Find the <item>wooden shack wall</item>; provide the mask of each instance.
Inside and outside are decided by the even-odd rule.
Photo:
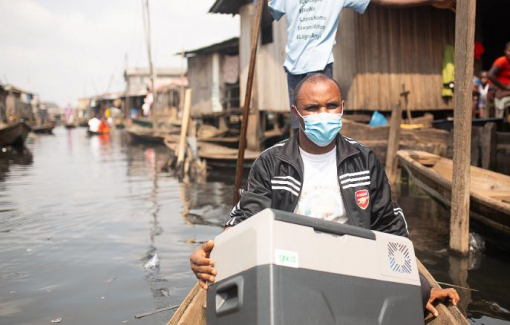
[[[410,91],[408,104],[411,110],[429,110],[452,109],[452,101],[446,102],[441,98],[442,80],[442,65],[445,45],[454,45],[455,14],[448,10],[442,10],[429,7],[422,7],[402,9],[389,9],[371,5],[363,16],[349,10],[342,11],[340,25],[334,52],[335,61],[334,68],[334,76],[341,86],[347,100],[346,107],[353,110],[370,110],[391,111],[392,106],[399,102],[402,84]]]
[[[191,116],[196,117],[220,113],[221,112],[213,112],[212,94],[213,62],[213,54],[208,54],[204,55],[199,55],[192,57],[188,57],[188,73],[189,87],[193,90],[192,99]],[[220,101],[225,92],[224,80],[222,72],[225,61],[225,56],[219,53],[219,69]]]
[[[371,5],[363,16],[351,10],[344,10],[341,15],[340,26],[337,35],[337,44],[333,50],[335,61],[333,75],[340,84],[347,100],[347,110],[370,110],[391,111],[392,106],[399,102],[403,83],[409,92],[408,103],[411,110],[437,110],[453,108],[453,101],[444,101],[441,96],[442,82],[442,65],[445,45],[454,45],[455,14],[451,11],[425,7],[398,9],[391,9]],[[259,44],[252,101],[252,107],[265,111],[286,112],[289,106],[286,75],[283,69],[287,36],[285,17],[278,22],[273,22],[273,42],[265,45]],[[251,35],[255,10],[252,3],[240,7],[241,26],[239,50],[240,54],[240,79],[241,105],[243,105],[250,57]]]
[[[283,69],[283,63],[285,59],[285,47],[287,39],[287,35],[285,17],[277,22],[273,22],[273,42],[268,44],[262,45],[260,41],[258,48],[254,87],[252,93],[252,107],[262,111],[281,112],[285,112],[289,110],[289,105],[286,74]],[[244,105],[246,86],[251,50],[251,39],[255,10],[254,5],[251,3],[241,7],[239,12],[241,24],[239,46],[240,68],[240,86],[241,106]]]

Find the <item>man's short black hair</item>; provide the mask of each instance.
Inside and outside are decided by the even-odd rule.
[[[294,95],[294,103],[297,107],[297,100],[300,93],[301,89],[304,84],[309,82],[314,83],[322,82],[327,81],[333,81],[338,88],[340,92],[341,95],[342,93],[340,87],[337,81],[333,79],[322,73],[311,73],[313,74],[308,74],[305,78],[300,81],[295,88]]]

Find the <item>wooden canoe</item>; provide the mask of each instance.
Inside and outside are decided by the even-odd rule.
[[[149,143],[158,143],[163,144],[166,136],[180,132],[178,129],[157,129],[155,130],[151,128],[146,127],[142,127],[133,125],[132,127],[126,128],[126,132],[130,135],[131,139],[135,141]]]
[[[37,133],[52,133],[52,132],[56,125],[54,122],[50,122],[46,123],[37,125],[30,125],[32,132]]]
[[[168,323],[168,325],[206,325],[206,291],[200,288],[198,284],[196,284],[185,298]],[[436,318],[429,314],[425,319],[425,324],[436,325],[466,325],[470,323],[467,320],[462,314],[458,308],[450,304],[446,305],[442,303],[438,303],[436,307],[440,315]],[[432,276],[418,259],[417,261],[419,272],[425,276],[432,287],[441,288]]]
[[[25,122],[18,122],[10,124],[0,127],[0,146],[22,146],[24,143],[31,129]]]
[[[235,167],[238,157],[238,149],[207,142],[199,138],[198,145],[198,154],[199,158],[204,159],[208,161],[208,165],[220,167]],[[175,152],[177,148],[179,139],[179,135],[169,135],[165,137],[164,143],[171,151]],[[249,167],[252,162],[259,156],[260,152],[250,150],[246,149],[245,152],[245,160],[246,162],[245,167]]]
[[[472,166],[470,170],[471,179],[470,186],[471,191],[470,200],[470,218],[475,221],[474,225],[478,231],[494,244],[504,249],[510,250],[510,176]],[[406,169],[417,185],[433,197],[446,205],[451,206],[451,185],[453,165],[452,160],[424,152],[402,150],[397,152],[400,164]]]

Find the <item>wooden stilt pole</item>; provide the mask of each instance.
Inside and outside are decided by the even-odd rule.
[[[455,89],[454,134],[452,196],[452,201],[450,231],[450,249],[462,255],[467,255],[469,250],[469,222],[470,200],[470,185],[471,133],[472,125],[471,121],[472,83],[474,56],[474,41],[476,6],[476,1],[468,0],[458,0],[456,7],[455,52]]]
[[[251,43],[251,50],[245,98],[243,108],[243,113],[239,147],[237,164],[236,169],[236,176],[233,204],[236,205],[239,200],[239,190],[242,184],[244,160],[244,156],[246,145],[246,137],[250,108],[251,98],[255,68],[256,58],[258,43],[262,13],[264,4],[264,0],[258,0],[257,2],[256,13],[254,21]]]
[[[386,164],[385,168],[388,179],[393,186],[396,178],[398,161],[396,155],[396,153],[399,148],[400,136],[401,130],[400,126],[401,122],[401,116],[402,112],[400,103],[393,107],[391,117],[387,151],[386,160]]]
[[[190,89],[186,89],[185,94],[184,106],[182,114],[181,126],[181,130],[179,143],[177,157],[177,168],[179,169],[182,167],[187,146],[187,141],[186,141],[190,119],[191,102],[192,90]]]

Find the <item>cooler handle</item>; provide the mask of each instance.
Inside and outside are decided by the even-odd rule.
[[[274,220],[310,227],[317,231],[338,235],[348,235],[372,240],[376,240],[375,233],[367,229],[339,223],[331,221],[314,218],[300,215],[284,211],[273,209],[271,209],[274,215]]]
[[[238,311],[242,308],[243,304],[244,281],[242,276],[238,276],[231,279],[225,281],[218,285],[215,291],[216,309],[216,315],[219,317],[233,313]]]

